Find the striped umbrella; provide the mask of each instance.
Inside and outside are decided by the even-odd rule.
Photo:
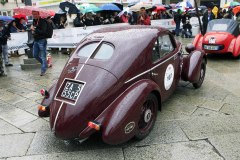
[[[226,8],[230,8],[228,7],[232,8],[236,6],[240,6],[240,3],[238,2],[232,1],[234,2],[229,2],[223,5],[225,6],[222,7]]]

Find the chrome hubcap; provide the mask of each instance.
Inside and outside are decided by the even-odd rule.
[[[144,118],[145,123],[147,123],[151,120],[152,114],[151,110],[149,109],[148,109],[145,111]]]

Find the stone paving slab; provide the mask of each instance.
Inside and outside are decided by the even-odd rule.
[[[37,107],[36,106],[38,105],[34,100],[30,99],[26,99],[24,100],[19,102],[15,104],[16,107],[20,109],[27,110],[33,106]]]
[[[225,103],[221,109],[220,112],[227,114],[239,116],[240,114],[240,105],[238,104],[227,104]]]
[[[150,134],[144,139],[138,142],[136,142],[135,141],[134,146],[143,146],[156,144],[167,143],[175,143],[180,142],[189,141],[185,134],[184,133],[181,129],[177,122],[171,121],[168,121],[164,122],[156,122],[154,127]]]
[[[33,121],[37,119],[38,117],[35,116],[23,110],[13,107],[9,107],[6,109],[2,111],[4,112],[0,112],[0,118],[1,118],[11,124],[17,127],[19,127],[23,125]]]
[[[159,110],[158,115],[156,121],[159,122],[170,121],[181,120],[185,120],[190,118],[191,117],[182,113],[171,111],[167,110],[167,106],[165,107],[163,107],[161,111],[161,113]]]
[[[211,145],[205,141],[192,141],[190,142],[185,142],[168,144],[164,144],[154,145],[143,147],[135,147],[125,148],[124,151],[124,155],[126,160],[144,160],[148,159],[157,160],[219,160],[224,159],[216,153]]]
[[[201,116],[193,116],[191,119],[187,120],[179,121],[179,125],[190,140],[206,139],[210,136],[215,135],[228,134],[234,132],[240,132],[240,117],[221,114],[216,114],[209,116],[209,114],[211,114],[211,111],[207,110],[205,111],[210,113],[206,116],[201,114],[199,115]]]
[[[123,152],[121,148],[115,148],[111,149],[105,149],[93,150],[83,151],[64,153],[60,153],[41,155],[28,156],[20,157],[9,158],[6,160],[124,160]]]
[[[49,122],[48,122],[45,120],[41,118],[39,118],[35,120],[26,124],[23,124],[25,125],[19,127],[22,131],[27,132],[31,132],[44,131],[48,131],[50,130],[50,126]]]
[[[21,133],[23,132],[14,126],[1,119],[0,120],[0,135],[6,134]]]
[[[55,137],[51,131],[38,131],[40,132],[36,132],[36,134],[31,145],[30,145],[27,155],[49,154],[53,153],[68,152],[78,151],[91,150],[113,148],[115,148],[119,146],[114,146],[108,145],[104,143],[103,142],[100,137],[91,137],[86,141],[81,144],[72,143],[66,142]]]
[[[240,158],[240,137],[240,132],[236,132],[238,133],[234,133],[221,135],[210,136],[209,139],[210,143],[215,146],[215,147],[221,154],[226,160],[239,160]]]
[[[200,107],[201,107],[212,110],[217,111],[218,111],[223,107],[224,103],[220,101],[216,100],[212,100],[210,99],[209,101],[209,99],[205,101]]]
[[[1,138],[0,145],[0,158],[8,157],[19,156],[24,156],[26,153],[28,149],[30,144],[32,141],[34,134],[32,133],[26,133],[24,134],[16,134],[4,135],[0,135],[0,140]]]
[[[176,112],[182,113],[188,115],[190,115],[198,108],[196,107],[202,103],[197,104],[199,103],[194,103],[190,101],[184,101],[182,100],[186,98],[186,96],[184,95],[176,94],[175,93],[172,97],[162,104],[162,106],[164,109]]]

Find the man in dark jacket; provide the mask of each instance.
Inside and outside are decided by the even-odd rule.
[[[1,28],[3,29],[0,29],[1,34],[1,38],[0,40],[2,54],[5,64],[6,67],[13,66],[10,62],[9,64],[8,53],[8,47],[7,42],[10,37],[10,27],[12,27],[7,25],[3,27]]]
[[[0,76],[4,76],[5,75],[4,71],[3,62],[2,56],[3,58],[2,53],[2,43],[1,45],[2,39],[2,32],[0,32]],[[0,27],[1,27],[1,26],[0,25]]]
[[[202,18],[203,26],[203,35],[206,33],[207,29],[208,22],[212,20],[213,19],[215,19],[215,17],[212,11],[212,8],[209,7],[208,10],[205,11]]]
[[[176,14],[174,16],[174,21],[176,25],[175,33],[177,37],[178,36],[179,36],[180,29],[181,17],[181,11],[182,10],[178,9]]]
[[[33,18],[33,24],[31,27],[31,28],[33,35],[34,39],[33,50],[33,55],[36,59],[37,60],[41,63],[41,72],[40,76],[46,75],[45,74],[48,66],[47,63],[46,52],[47,42],[46,38],[47,26],[47,21],[41,18],[39,13],[38,11],[34,11],[32,12]]]

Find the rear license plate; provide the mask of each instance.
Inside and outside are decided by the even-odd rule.
[[[209,50],[219,50],[219,46],[208,45],[204,45],[204,49]]]
[[[57,100],[68,103],[74,105],[76,104],[83,88],[85,86],[86,82],[75,80],[70,79],[66,78],[63,82],[58,90],[58,91],[55,98]]]
[[[71,81],[67,81],[63,90],[61,94],[61,97],[64,98],[75,101],[78,97],[80,93],[82,86],[82,84],[75,82]]]

